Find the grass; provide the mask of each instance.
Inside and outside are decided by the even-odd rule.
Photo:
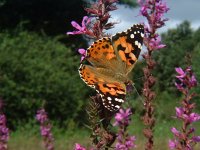
[[[39,126],[32,126],[32,128],[29,124],[27,127],[21,128],[17,131],[16,132],[12,132],[11,135],[8,145],[9,146],[9,150],[45,150],[43,146],[42,140],[39,133]],[[79,143],[85,147],[90,147],[91,145],[90,138],[89,140],[90,132],[86,129],[85,128],[79,129],[74,129],[72,130],[68,129],[64,130],[62,129],[54,128],[53,132],[55,139],[55,150],[73,150],[75,143]],[[155,127],[154,150],[168,150],[168,140],[172,138],[172,134],[169,129],[173,126],[180,128],[181,127],[179,123],[174,121],[158,121],[156,126]],[[137,139],[136,142],[137,146],[136,150],[144,150],[144,145],[146,140],[143,136],[142,132],[143,126],[141,122],[136,115],[133,119],[133,123],[131,127],[129,127],[129,132],[131,135],[135,135]],[[200,136],[200,128],[197,128],[196,134]],[[198,150],[200,149],[200,145],[197,145],[194,150]],[[195,127],[200,127],[199,123],[194,125],[197,126]]]

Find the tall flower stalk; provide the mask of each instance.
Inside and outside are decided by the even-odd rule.
[[[2,110],[3,108],[3,103],[1,99],[0,100],[0,150],[6,150],[8,149],[8,145],[7,145],[9,138],[9,130],[6,125],[6,118],[5,113],[4,115]]]
[[[146,150],[152,150],[153,148],[153,130],[155,122],[153,101],[155,97],[155,93],[152,89],[156,81],[155,77],[152,75],[152,71],[155,67],[155,62],[152,57],[152,53],[157,50],[162,48],[166,46],[165,45],[161,43],[161,39],[156,31],[160,28],[165,25],[165,21],[169,20],[167,18],[163,19],[163,16],[169,9],[166,5],[162,0],[138,0],[139,3],[141,8],[140,10],[140,14],[146,18],[148,23],[145,26],[145,31],[144,44],[147,48],[147,52],[142,55],[146,62],[146,67],[143,68],[144,78],[143,91],[144,101],[144,105],[145,113],[143,117],[143,122],[146,127],[143,131],[144,134],[147,139],[147,141],[145,147]]]
[[[136,147],[135,142],[136,139],[135,136],[130,136],[127,131],[127,127],[129,126],[131,120],[130,116],[131,118],[132,113],[130,108],[126,109],[122,109],[122,107],[117,114],[116,112],[115,119],[115,121],[114,126],[118,126],[119,129],[118,132],[116,140],[117,140],[115,147],[115,150],[128,150],[132,149]]]
[[[200,142],[200,136],[196,136],[195,133],[195,128],[191,125],[195,122],[200,121],[200,115],[192,111],[195,107],[195,103],[191,100],[197,95],[191,91],[196,85],[197,87],[197,81],[195,76],[193,72],[192,71],[191,67],[187,67],[184,71],[181,67],[177,68],[176,69],[177,74],[176,77],[178,81],[178,82],[175,83],[176,88],[184,95],[183,99],[181,102],[181,107],[177,107],[175,108],[176,112],[176,116],[175,118],[181,121],[182,121],[182,128],[178,130],[177,128],[173,127],[171,129],[172,134],[173,132],[174,138],[175,139],[169,140],[169,145],[170,149],[185,150],[193,150],[194,147],[197,142]]]
[[[105,34],[105,30],[111,29],[113,27],[115,23],[113,22],[109,22],[110,15],[110,11],[116,10],[118,8],[114,4],[118,1],[116,0],[97,0],[99,1],[93,3],[90,7],[84,9],[88,12],[88,16],[84,16],[81,25],[74,21],[71,22],[72,26],[77,30],[73,31],[67,32],[68,35],[74,35],[81,34],[90,39],[96,40],[106,36],[109,36]],[[91,98],[90,107],[89,105],[87,111],[89,116],[90,126],[92,133],[91,137],[96,149],[101,149],[103,148],[107,149],[112,145],[115,140],[115,134],[110,131],[109,132],[108,126],[110,123],[110,119],[106,119],[104,118],[109,118],[105,112],[106,111],[102,106],[100,97],[97,93],[97,95]],[[85,57],[86,53],[86,49],[81,48],[77,51],[81,54],[81,61],[83,61]],[[76,144],[76,148],[79,149],[79,144]]]
[[[46,112],[44,108],[40,109],[37,112],[36,118],[37,120],[40,124],[40,131],[41,135],[43,138],[44,145],[46,149],[47,150],[54,150],[54,140],[52,132],[51,134],[51,129],[52,127],[50,123]]]

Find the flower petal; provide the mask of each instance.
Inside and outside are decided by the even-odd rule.
[[[82,30],[82,28],[77,22],[73,21],[72,20],[71,24],[73,27],[79,30]]]

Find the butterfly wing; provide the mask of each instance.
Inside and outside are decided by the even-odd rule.
[[[115,111],[119,109],[121,105],[125,100],[126,91],[125,84],[115,80],[116,79],[112,78],[112,71],[104,68],[96,68],[92,66],[88,65],[81,65],[79,69],[79,73],[82,80],[89,86],[95,89],[100,95],[101,96],[103,105],[109,110],[111,111]]]
[[[119,71],[120,69],[119,67],[121,62],[119,62],[116,56],[116,53],[114,49],[110,38],[109,37],[105,37],[96,41],[92,44],[91,45],[87,50],[86,59],[88,61],[95,67],[108,68],[114,72]]]
[[[112,41],[113,47],[117,56],[118,60],[122,62],[122,65],[126,68],[125,73],[126,74],[127,74],[131,71],[134,66],[134,65],[138,59],[140,53],[142,48],[144,33],[144,26],[141,24],[137,24],[135,25],[134,25],[129,29],[123,32],[119,33],[115,34],[117,35],[112,36]]]

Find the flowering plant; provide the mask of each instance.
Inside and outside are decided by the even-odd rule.
[[[197,85],[197,81],[191,67],[187,67],[184,71],[182,68],[178,67],[179,68],[175,68],[175,69],[177,73],[176,77],[178,81],[174,83],[176,87],[184,96],[184,97],[181,103],[181,107],[177,107],[175,108],[176,112],[176,116],[175,118],[181,121],[182,121],[182,126],[181,130],[176,129],[178,128],[173,127],[171,128],[171,132],[172,132],[174,136],[174,140],[169,140],[169,145],[170,149],[175,149],[180,150],[184,149],[188,150],[192,150],[196,143],[200,141],[200,136],[197,136],[193,133],[195,133],[195,128],[191,125],[195,122],[199,121],[200,120],[200,116],[198,113],[192,112],[195,107],[195,103],[191,103],[193,98],[196,94],[191,92],[192,88],[193,88]]]
[[[52,128],[50,123],[46,112],[44,108],[40,109],[37,112],[36,118],[37,120],[40,124],[40,132],[43,138],[44,144],[46,149],[49,150],[54,150],[54,140],[53,136],[51,132],[51,128]]]

